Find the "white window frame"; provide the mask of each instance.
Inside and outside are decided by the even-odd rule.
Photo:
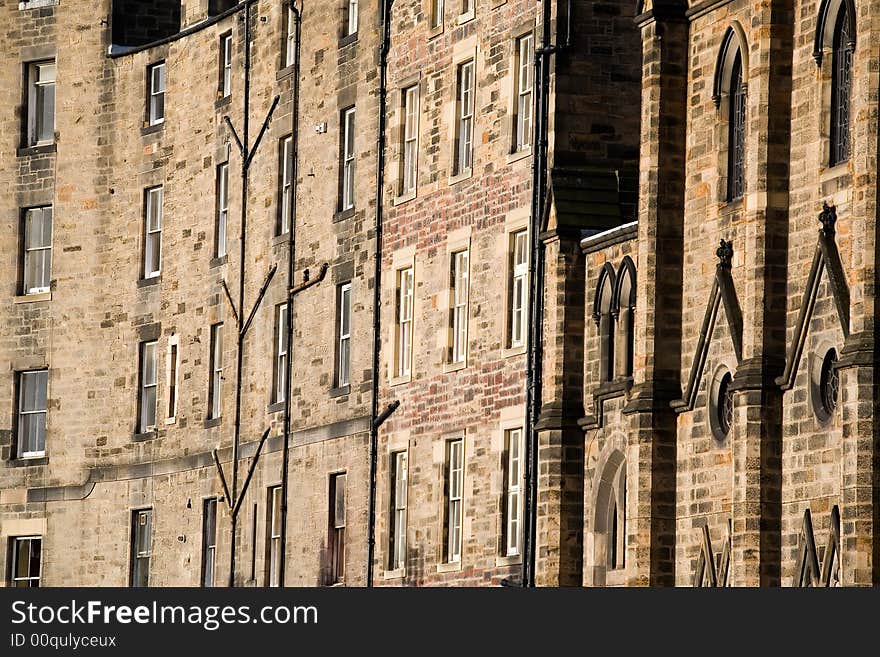
[[[145,189],[144,246],[144,279],[150,279],[161,275],[161,241],[164,198],[164,187],[160,185]],[[154,258],[157,266],[153,268]]]
[[[391,453],[391,503],[390,507],[391,521],[389,540],[390,557],[389,564],[391,570],[404,569],[406,561],[407,507],[408,467],[408,450],[402,450]]]
[[[150,126],[162,124],[165,120],[165,100],[166,78],[166,63],[163,61],[150,65],[147,70],[148,78],[148,122]]]
[[[354,35],[358,30],[358,0],[348,0],[346,23],[346,36]]]
[[[269,525],[268,530],[268,537],[269,543],[267,573],[267,587],[280,587],[280,564],[283,557],[280,550],[281,542],[281,501],[282,487],[278,485],[269,487],[269,508],[267,512]]]
[[[443,19],[444,7],[444,0],[429,0],[430,6],[429,26],[431,30],[438,30],[442,28],[444,23]]]
[[[414,306],[414,268],[411,264],[396,270],[396,306],[397,342],[395,352],[395,369],[397,377],[407,377],[411,375],[412,367],[413,312]]]
[[[179,402],[179,378],[180,350],[179,339],[177,335],[172,335],[169,339],[167,359],[167,372],[168,404],[167,409],[166,424],[173,424],[176,420],[177,410]]]
[[[452,287],[450,297],[451,331],[452,329],[450,357],[451,363],[465,363],[467,355],[468,328],[469,286],[469,248],[454,251],[451,255],[451,277]]]
[[[414,193],[417,185],[418,171],[419,113],[419,85],[415,84],[403,90],[403,110],[402,153],[403,161],[402,166],[401,195],[406,195]]]
[[[522,521],[522,496],[523,474],[522,462],[523,444],[523,427],[515,427],[504,430],[505,442],[505,536],[505,556],[519,556],[521,549]]]
[[[17,457],[21,459],[38,458],[44,456],[46,452],[46,441],[48,410],[48,369],[37,369],[18,372],[17,428]],[[26,449],[24,437],[25,416],[42,416],[42,445],[34,445],[39,449]],[[26,390],[28,382],[32,377],[35,381],[34,398],[34,408],[25,408]],[[42,392],[45,399],[43,408],[39,408],[40,387],[45,388]]]
[[[292,136],[287,136],[282,139],[282,143],[280,151],[281,159],[281,212],[279,230],[278,235],[286,234],[290,229],[290,225],[292,218],[292,185],[293,153]]]
[[[464,437],[446,441],[446,547],[446,563],[460,563],[462,552],[462,540],[464,485]]]
[[[460,0],[460,5],[459,18],[462,22],[474,16],[475,10],[475,0]]]
[[[454,176],[462,175],[472,170],[473,164],[474,137],[475,77],[475,59],[470,59],[460,63],[457,67],[456,86],[457,93],[456,112],[456,140],[455,163]]]
[[[524,151],[531,148],[533,124],[534,52],[533,46],[534,42],[533,35],[529,32],[516,40],[516,116],[515,127],[514,152]]]
[[[350,385],[351,371],[351,322],[352,318],[351,307],[352,283],[348,282],[339,286],[338,290],[337,365],[337,387],[341,388]]]
[[[354,208],[355,202],[354,176],[355,160],[355,147],[354,143],[355,137],[355,107],[351,107],[343,111],[342,118],[342,171],[341,210],[345,211]]]
[[[216,558],[217,520],[217,498],[208,498],[203,501],[202,578],[201,583],[202,587],[214,587],[214,581]],[[209,527],[209,518],[212,518],[212,523]],[[208,530],[213,528],[213,532]]]
[[[47,145],[55,142],[55,90],[57,75],[56,61],[52,59],[32,62],[27,65],[28,90],[28,126],[27,133],[29,146]],[[38,106],[45,103],[50,96],[52,107],[51,126],[43,126],[43,118],[38,110]],[[49,137],[41,138],[42,133],[50,133]]]
[[[218,165],[217,172],[217,200],[216,257],[220,258],[227,255],[228,206],[229,176],[229,166],[227,161]]]
[[[36,588],[40,587],[42,566],[42,535],[30,535],[28,536],[19,536],[11,537],[11,551],[10,578],[9,583],[12,588]],[[39,570],[35,575],[30,572],[30,558],[28,564],[28,575],[23,577],[17,575],[19,563],[19,547],[20,543],[29,542],[28,551],[29,555],[34,541],[39,541]],[[26,582],[26,584],[17,584],[20,582]]]
[[[285,43],[285,68],[293,65],[295,56],[295,13],[291,6],[288,6],[287,11],[287,19]],[[291,4],[295,0],[290,0]]]
[[[149,586],[149,581],[152,551],[152,525],[153,517],[152,508],[145,509],[137,509],[132,512],[132,521],[133,525],[131,539],[132,543],[131,548],[131,570],[130,574],[131,582],[131,586],[135,586],[135,573],[145,566],[146,571],[146,582]],[[145,530],[146,535],[146,545],[142,545],[139,539],[141,538],[138,527],[143,524],[149,528]],[[143,523],[141,521],[142,516],[145,519]]]
[[[139,403],[138,433],[147,433],[156,429],[158,398],[157,400],[158,384],[157,340],[140,342],[140,378]],[[148,376],[150,372],[148,366],[152,360],[152,377]],[[152,410],[152,422],[149,422],[148,410]],[[149,400],[152,394],[152,401]]]
[[[210,412],[209,419],[217,419],[222,417],[223,343],[223,330],[224,326],[222,322],[211,324],[210,333],[210,346],[211,350],[210,361],[210,392],[209,396],[210,408]]]
[[[289,365],[289,359],[287,320],[287,303],[276,306],[275,333],[275,369],[274,374],[275,378],[274,385],[274,402],[279,403],[286,400],[286,388]]]
[[[336,558],[331,566],[331,572],[336,575],[329,584],[344,583],[346,561],[345,557],[346,535],[346,505],[347,473],[343,471],[330,474],[330,487],[333,491],[333,495],[329,502],[331,506],[329,512],[333,514],[328,523],[329,534],[328,539],[328,546],[332,545],[331,555]]]
[[[232,58],[233,53],[232,48],[233,43],[232,38],[232,33],[224,35],[221,39],[222,69],[222,78],[221,93],[223,98],[228,98],[231,94],[231,80]]]
[[[522,347],[526,344],[529,295],[528,285],[529,247],[529,237],[527,229],[519,229],[509,233],[510,247],[510,307],[508,319],[509,343],[510,348]]]
[[[51,270],[53,205],[27,208],[24,214],[23,234],[22,275],[22,291],[24,295],[42,294],[50,291],[51,281]],[[31,240],[34,235],[31,229],[34,221],[39,221],[39,243],[35,244]],[[39,259],[39,263],[32,266],[39,268],[39,275],[31,278],[32,262],[34,258]]]

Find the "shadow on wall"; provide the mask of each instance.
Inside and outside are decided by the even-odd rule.
[[[181,0],[113,0],[112,21],[112,41],[114,45],[136,47],[179,33],[181,25]]]

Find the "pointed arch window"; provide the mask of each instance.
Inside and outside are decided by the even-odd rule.
[[[738,50],[734,60],[730,78],[730,86],[728,92],[728,114],[729,118],[728,129],[728,170],[727,201],[742,199],[744,192],[744,162],[745,140],[745,89],[743,85],[742,66],[742,55]]]
[[[613,449],[602,466],[597,471],[598,477],[594,484],[595,495],[592,525],[592,548],[585,553],[585,557],[591,564],[592,586],[616,586],[625,584],[627,532],[626,521],[627,491],[627,464],[621,447]]]
[[[835,23],[833,42],[831,94],[830,153],[830,165],[833,166],[849,160],[850,154],[850,112],[852,85],[852,66],[854,46],[852,23],[846,3],[841,3]]]
[[[747,84],[749,67],[749,58],[748,47],[742,26],[735,20],[726,31],[718,53],[712,90],[714,104],[720,111],[722,135],[719,140],[726,143],[719,149],[720,191],[719,200],[730,202],[741,199],[745,191],[745,156]]]
[[[621,468],[614,484],[610,501],[608,516],[609,529],[606,535],[607,544],[606,551],[606,569],[611,570],[621,569],[625,567],[625,521],[626,487],[625,468]]]
[[[597,325],[599,333],[599,377],[600,383],[608,382],[613,379],[615,370],[614,363],[614,317],[612,313],[615,277],[613,267],[607,262],[599,277],[594,305],[593,318]]]
[[[615,320],[617,329],[615,336],[617,343],[615,349],[615,371],[618,376],[629,377],[633,375],[634,347],[634,321],[636,294],[635,281],[635,268],[631,260],[627,256],[620,267],[615,298]]]

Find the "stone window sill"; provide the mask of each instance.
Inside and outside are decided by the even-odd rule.
[[[161,132],[164,129],[165,125],[164,119],[162,122],[151,125],[146,123],[143,126],[140,131],[141,135],[145,136]]]
[[[528,147],[508,154],[506,158],[506,163],[509,165],[528,158],[532,155],[531,149],[532,148]]]
[[[847,190],[852,185],[852,176],[848,160],[831,167],[825,168],[820,170],[820,178],[821,192],[822,196],[834,198],[835,193],[841,190]]]
[[[417,196],[416,188],[412,190],[393,199],[392,204],[395,207],[406,203],[410,201],[415,199]]]
[[[358,33],[356,30],[354,33],[346,35],[341,36],[338,42],[338,46],[340,49],[350,45],[357,42],[358,38]]]
[[[55,142],[48,144],[42,144],[23,146],[17,149],[16,153],[18,157],[24,157],[44,154],[57,153],[57,146]]]
[[[275,413],[284,411],[285,405],[285,400],[274,402],[267,406],[267,413]]]
[[[615,380],[603,382],[592,390],[592,394],[594,398],[598,397],[603,399],[607,399],[619,396],[623,396],[629,389],[632,385],[632,377],[624,377],[613,379]]]
[[[152,277],[138,280],[137,285],[138,288],[142,288],[157,285],[161,282],[161,275],[157,275]]]
[[[448,185],[452,186],[459,183],[471,178],[473,174],[473,168],[468,168],[453,176],[448,179]]]
[[[722,200],[720,203],[720,209],[723,214],[731,214],[736,213],[743,209],[744,205],[744,197],[731,200]]]
[[[496,567],[502,567],[507,566],[518,565],[522,563],[522,557],[521,553],[516,555],[507,555],[503,556],[499,555],[495,557],[495,563]]]
[[[59,0],[26,0],[18,2],[18,10],[30,10],[40,8],[50,7],[59,5]]]
[[[466,13],[459,15],[457,21],[459,26],[466,23],[469,22],[475,18],[475,13],[474,9],[472,9]]]
[[[226,96],[222,96],[216,100],[214,105],[215,111],[219,111],[229,106],[230,105],[232,96],[231,94]],[[218,91],[218,95],[223,92]]]
[[[295,63],[281,69],[276,72],[276,81],[279,81],[288,76],[292,75],[296,67]]]
[[[8,466],[16,468],[23,467],[30,467],[47,465],[49,461],[47,456],[20,457],[12,459],[8,462]]]
[[[389,385],[393,387],[394,386],[400,385],[411,382],[411,374],[402,376],[392,377],[389,382]]]
[[[20,295],[13,298],[13,304],[21,304],[51,301],[52,297],[52,293],[50,292]]]
[[[626,572],[625,568],[618,568],[616,569],[607,569],[605,575],[605,582],[606,586],[623,586],[626,582]]]
[[[222,421],[222,416],[219,417],[206,419],[204,422],[204,428],[211,428],[216,427],[220,425]]]
[[[504,358],[518,356],[526,353],[527,349],[526,345],[521,345],[514,347],[506,347],[502,349],[502,357]]]
[[[449,373],[461,370],[467,368],[467,361],[465,360],[463,361],[447,363],[443,363],[443,373]]]
[[[341,210],[335,213],[333,220],[334,223],[342,221],[352,217],[355,213],[355,208],[353,207],[345,210]]]
[[[140,433],[136,432],[132,434],[132,442],[144,442],[148,441],[153,440],[157,437],[157,432],[155,429],[150,431]]]
[[[342,397],[350,394],[351,388],[350,384],[345,386],[335,387],[329,391],[329,398],[335,398]]]
[[[457,572],[462,570],[462,564],[461,560],[454,562],[445,562],[437,564],[437,572],[442,573]]]
[[[284,244],[288,244],[289,240],[289,231],[281,234],[274,236],[271,241],[271,246],[275,247]]]
[[[427,36],[428,40],[435,38],[440,35],[444,33],[444,23],[441,21],[440,25],[429,29]]]
[[[405,568],[399,568],[397,569],[384,571],[383,575],[383,579],[386,580],[403,579],[405,576]]]
[[[838,177],[849,172],[849,168],[850,160],[845,160],[847,161],[840,162],[832,166],[828,166],[827,164],[820,169],[820,174],[821,180],[825,180]]]
[[[226,264],[228,260],[228,255],[222,255],[224,256],[216,257],[211,259],[209,264],[209,268],[215,268]]]

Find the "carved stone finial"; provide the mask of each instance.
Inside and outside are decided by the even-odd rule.
[[[726,269],[730,269],[732,265],[733,250],[732,241],[726,241],[722,239],[718,248],[716,254],[720,261],[718,265]]]
[[[822,229],[823,234],[828,237],[833,236],[835,232],[835,224],[837,220],[836,209],[835,205],[829,206],[827,202],[823,202],[823,209],[819,216],[819,220],[822,224],[823,228]]]

